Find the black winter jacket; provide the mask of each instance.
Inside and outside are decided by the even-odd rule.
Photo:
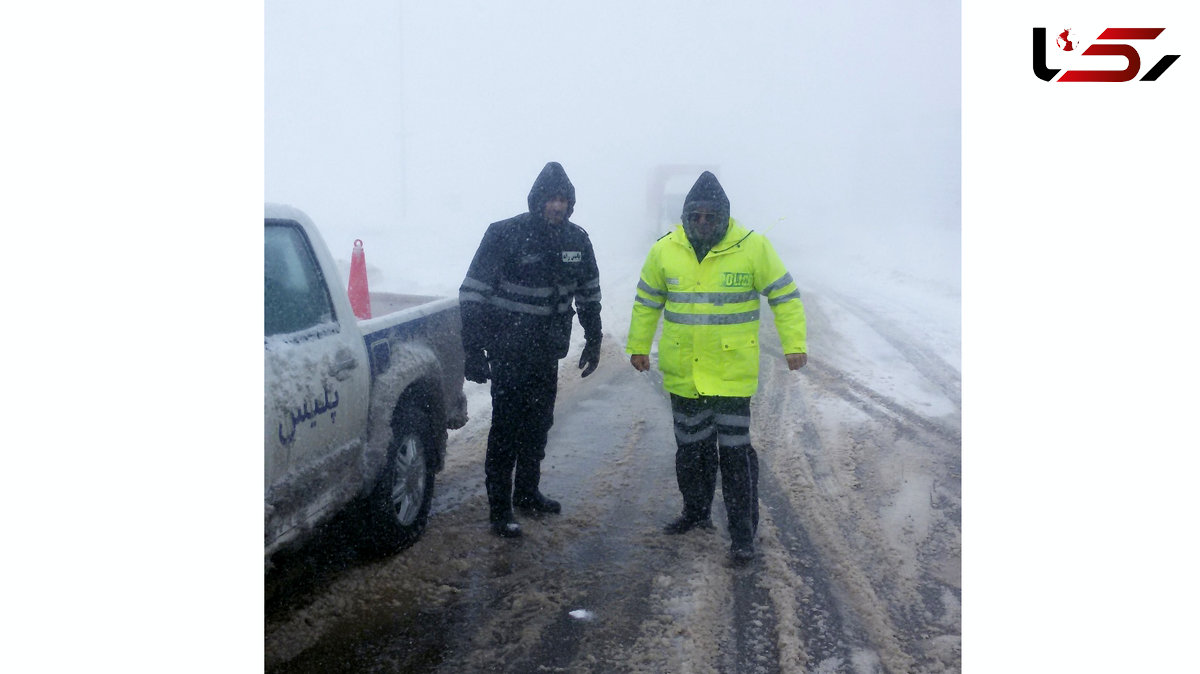
[[[568,353],[573,319],[577,309],[587,342],[599,342],[601,335],[599,271],[587,231],[567,220],[557,226],[545,221],[541,215],[545,202],[559,193],[569,199],[568,218],[574,207],[574,190],[561,166],[553,162],[544,167],[529,195],[530,211],[489,225],[459,291],[463,347],[470,354],[486,350],[489,358],[508,361],[561,359]]]

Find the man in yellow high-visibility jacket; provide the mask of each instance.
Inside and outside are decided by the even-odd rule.
[[[664,528],[667,534],[680,534],[697,527],[712,529],[710,510],[719,469],[731,540],[730,555],[741,563],[754,557],[754,540],[758,519],[757,489],[758,461],[750,440],[750,400],[758,385],[760,293],[768,299],[788,366],[792,371],[804,366],[807,360],[805,315],[798,289],[766,237],[746,229],[730,217],[729,200],[714,174],[704,171],[685,198],[681,225],[653,245],[643,266],[637,288],[626,350],[633,368],[643,372],[650,368],[649,353],[661,313],[664,319],[658,359],[665,389],[670,393],[677,445],[676,474],[683,501],[683,514]]]

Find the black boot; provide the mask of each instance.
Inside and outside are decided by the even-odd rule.
[[[755,558],[756,554],[752,545],[747,544],[745,545],[737,545],[731,546],[730,553],[731,560],[736,564],[744,564],[749,562]]]
[[[685,533],[695,528],[711,530],[714,526],[710,517],[693,518],[686,515],[682,515],[666,525],[663,530],[667,535],[676,535]]]
[[[498,536],[508,538],[514,538],[522,536],[521,526],[510,515],[506,517],[496,518],[492,519],[490,526],[493,533]]]
[[[546,497],[538,491],[532,497],[528,496],[514,497],[513,502],[514,507],[528,513],[554,513],[556,514],[561,512],[561,504],[557,501],[550,499]]]

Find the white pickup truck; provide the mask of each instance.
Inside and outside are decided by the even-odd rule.
[[[304,213],[287,205],[265,205],[265,561],[269,569],[273,552],[298,543],[333,516],[347,510],[365,526],[360,544],[373,554],[397,551],[417,540],[427,522],[436,472],[443,466],[448,428],[460,428],[467,420],[458,300],[379,293],[371,295],[372,319],[356,319],[332,258],[318,230]]]

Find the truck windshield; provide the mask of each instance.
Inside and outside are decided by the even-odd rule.
[[[333,321],[332,304],[323,278],[304,233],[296,224],[286,221],[267,220],[265,231],[265,295],[264,300],[265,336],[295,332]]]

